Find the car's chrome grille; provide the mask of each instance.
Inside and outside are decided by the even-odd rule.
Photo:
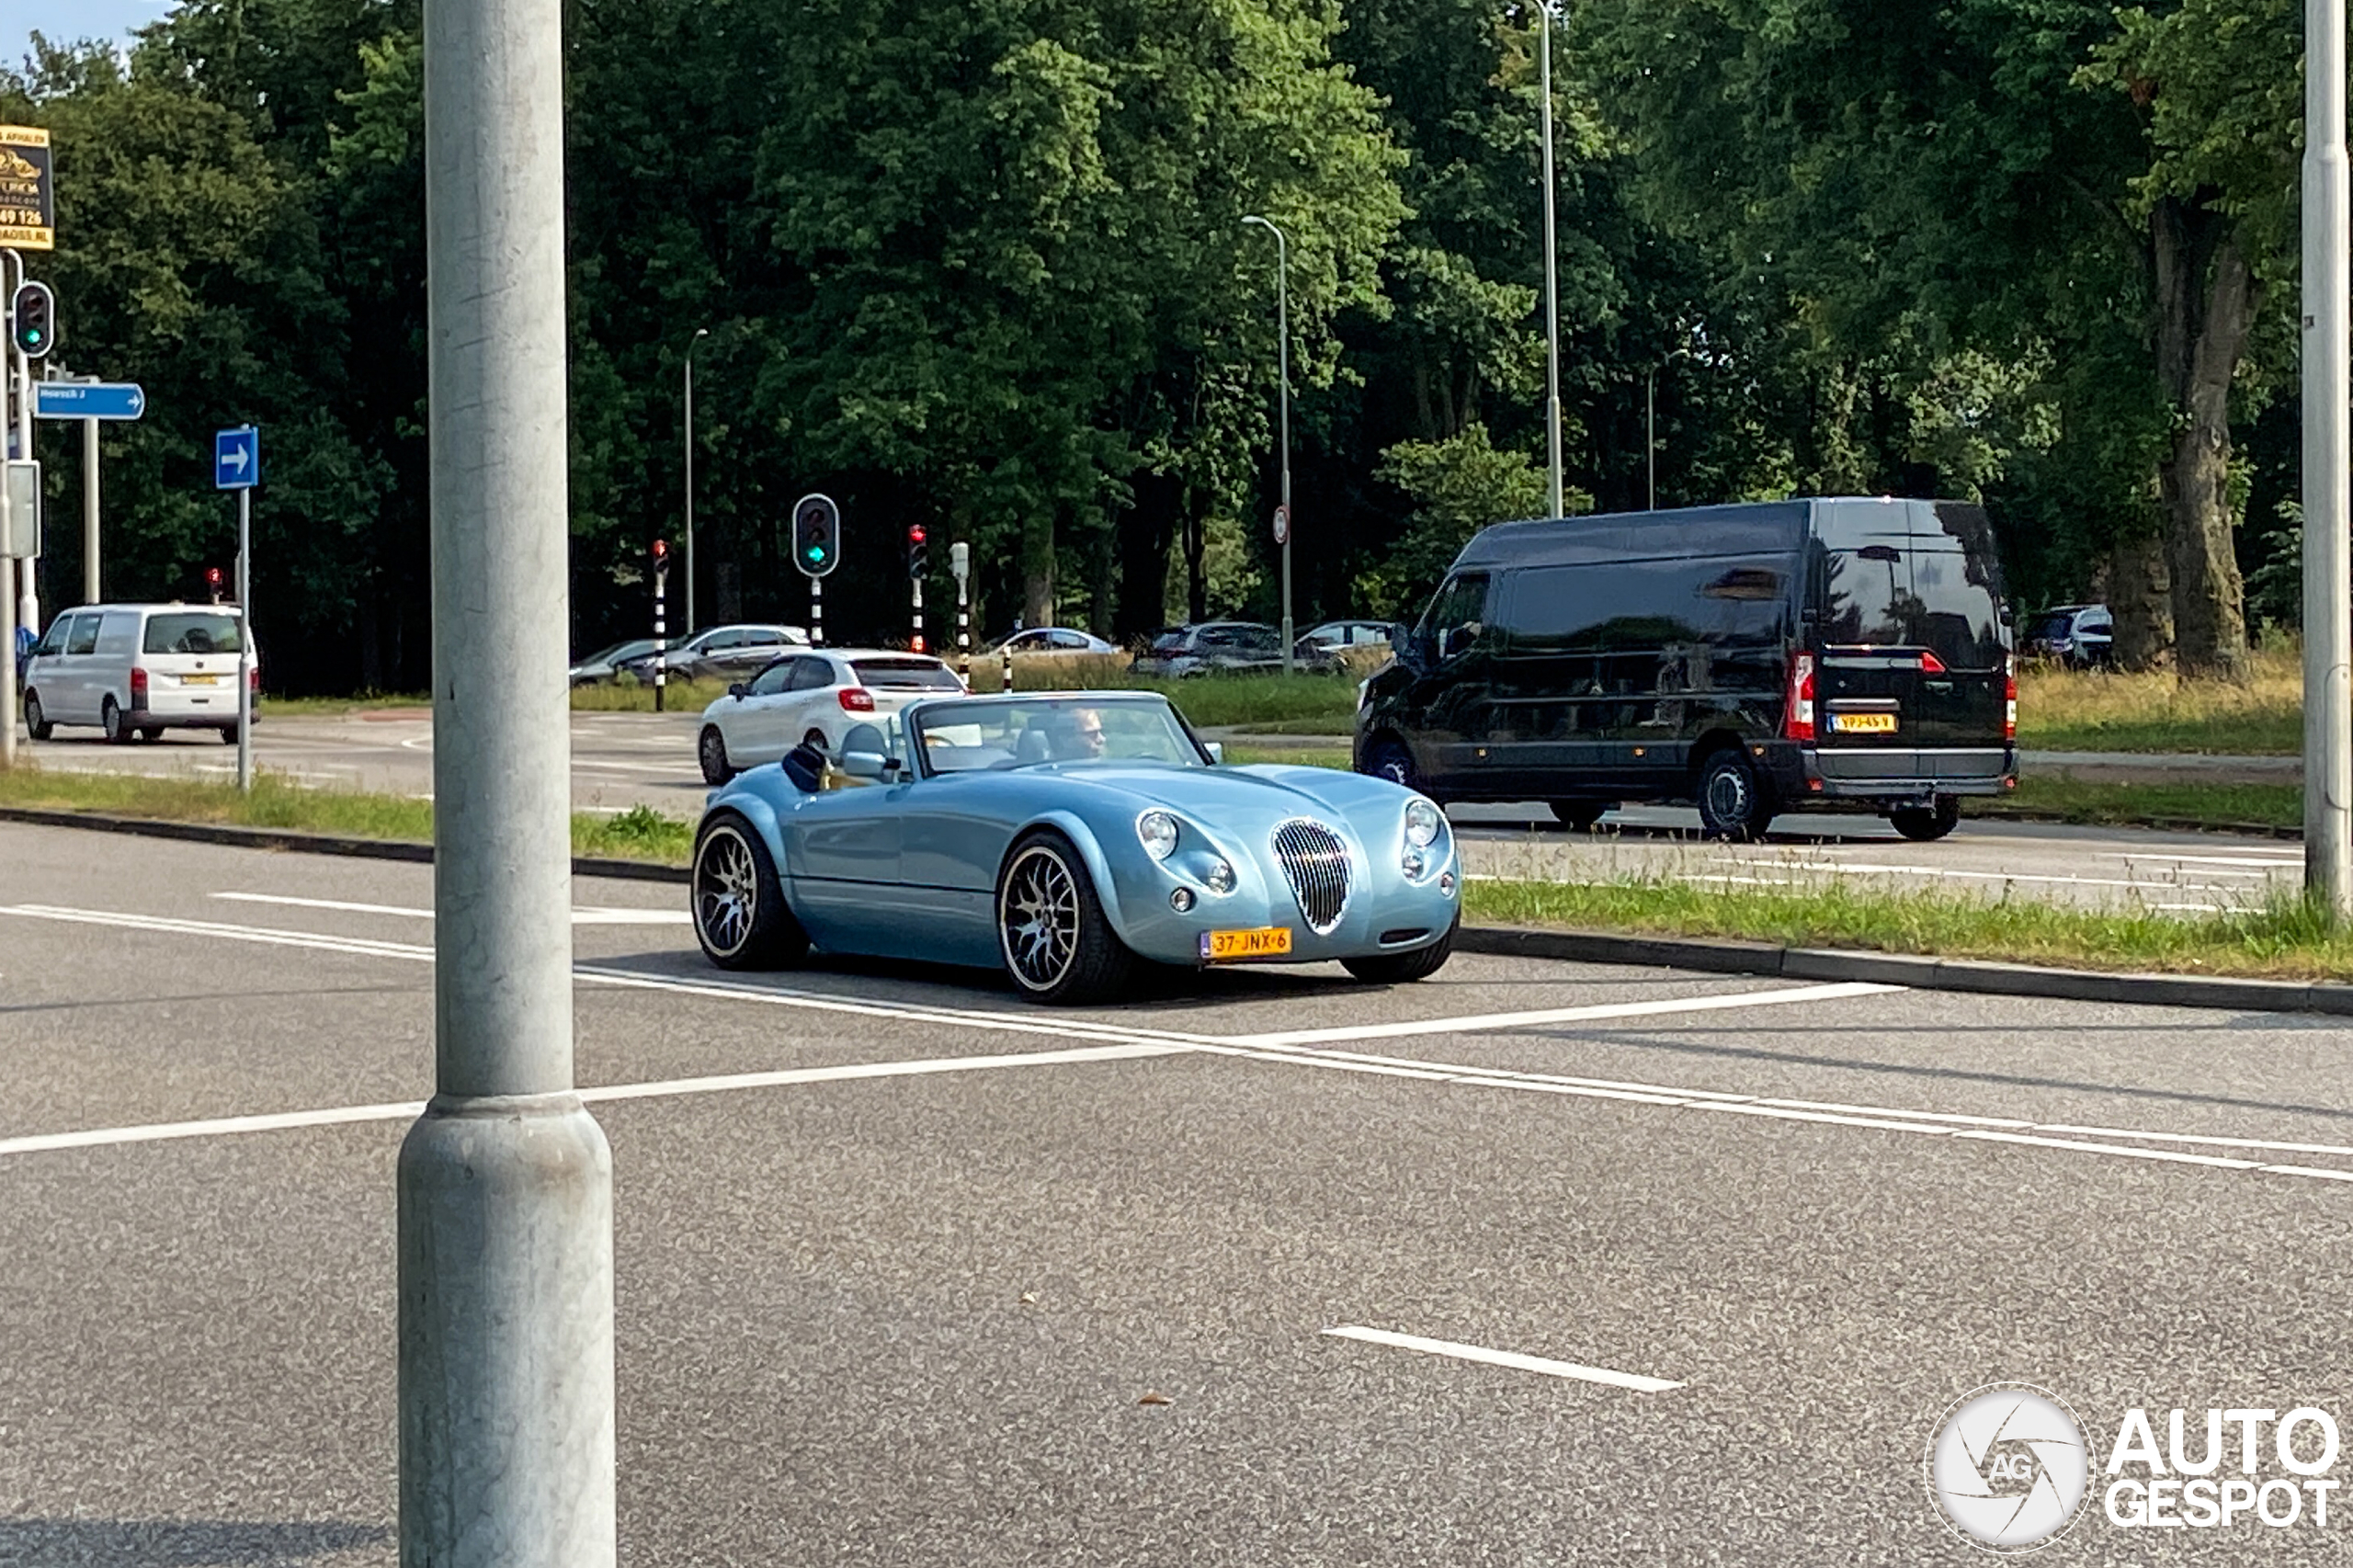
[[[1308,926],[1320,936],[1336,927],[1349,894],[1350,860],[1345,841],[1328,826],[1305,819],[1295,819],[1280,824],[1272,835],[1272,846]]]

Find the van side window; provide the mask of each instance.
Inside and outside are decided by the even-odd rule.
[[[1477,642],[1484,631],[1489,578],[1483,572],[1455,576],[1444,584],[1434,597],[1424,619],[1422,629],[1433,654],[1443,659]]]
[[[106,655],[127,654],[135,651],[138,645],[141,616],[136,612],[107,613],[101,620],[95,652]]]
[[[94,614],[74,617],[65,652],[71,654],[89,654],[95,651],[101,619]]]
[[[47,632],[34,649],[34,657],[53,655],[63,652],[70,624],[70,618],[60,617],[53,619]]]

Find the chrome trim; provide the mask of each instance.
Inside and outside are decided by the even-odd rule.
[[[1283,821],[1270,833],[1269,845],[1291,890],[1302,915],[1313,934],[1326,936],[1341,923],[1353,891],[1352,858],[1346,840],[1334,827],[1302,816]]]

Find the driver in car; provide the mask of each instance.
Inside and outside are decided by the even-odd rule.
[[[1107,742],[1099,711],[1091,708],[1080,708],[1059,717],[1054,736],[1054,754],[1057,760],[1065,761],[1098,760],[1105,756]]]

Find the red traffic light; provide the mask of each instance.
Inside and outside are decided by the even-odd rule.
[[[217,588],[222,585],[223,576],[222,569],[216,566],[206,569],[205,577],[208,586]]]
[[[652,553],[656,563],[666,560],[667,547],[665,540],[656,539],[652,542]]]
[[[918,545],[922,544],[926,541],[926,534],[925,528],[920,525],[911,526],[909,532],[909,540],[911,543]]]

